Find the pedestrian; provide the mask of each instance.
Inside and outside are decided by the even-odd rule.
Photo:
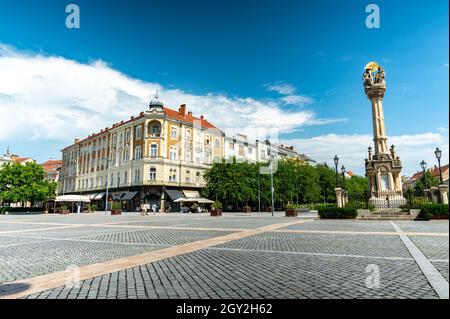
[[[145,207],[144,209],[144,205],[145,204],[141,203],[140,208],[140,215],[143,216],[144,216],[144,211]]]
[[[152,206],[152,210],[155,215],[156,213],[156,207],[157,209],[156,204],[153,204]]]

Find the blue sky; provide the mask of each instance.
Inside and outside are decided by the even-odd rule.
[[[83,66],[117,71],[120,75],[151,89],[161,87],[163,100],[174,102],[185,96],[191,108],[209,116],[211,121],[224,126],[232,126],[233,120],[238,121],[241,108],[250,109],[245,116],[272,106],[278,110],[275,116],[281,129],[279,138],[321,161],[330,160],[337,151],[353,170],[362,173],[367,137],[372,132],[369,102],[363,92],[361,76],[365,63],[376,60],[386,69],[388,89],[384,102],[384,108],[388,135],[398,142],[399,156],[404,157],[405,171],[410,173],[416,170],[415,163],[420,157],[432,161],[431,150],[436,146],[443,148],[448,158],[448,62],[448,1],[433,1],[433,5],[420,1],[371,1],[239,1],[235,0],[151,1],[71,1],[79,5],[81,12],[81,29],[70,30],[65,27],[67,1],[18,1],[0,0],[0,56],[19,59],[16,74],[30,61],[50,64],[45,70],[55,67],[54,73],[66,68],[50,58],[59,57],[69,64],[75,78]],[[58,157],[61,148],[71,142],[74,137],[97,130],[145,109],[141,90],[121,79],[114,83],[117,107],[104,109],[110,116],[94,115],[94,122],[85,121],[88,104],[97,103],[101,96],[77,98],[69,94],[58,96],[60,107],[68,112],[66,117],[55,107],[41,109],[43,113],[50,112],[48,121],[41,118],[35,120],[43,125],[28,135],[13,128],[0,129],[0,148],[6,149],[7,144],[16,152],[42,161],[49,157]],[[50,105],[55,98],[39,96],[36,82],[19,79],[16,87],[0,76],[0,109],[2,117],[12,115],[11,100],[27,94],[40,105]],[[381,11],[381,29],[365,28],[365,6],[370,3],[378,4]],[[24,118],[33,119],[37,109],[27,110],[22,99]],[[65,134],[55,134],[56,128],[64,125],[74,127]],[[45,133],[45,123],[62,122]],[[265,115],[261,114],[253,124],[264,125]],[[227,111],[234,112],[229,121],[210,117],[227,117]],[[43,82],[57,75],[42,73]],[[209,103],[199,102],[202,97],[209,97]],[[298,119],[298,126],[294,122],[284,123],[290,119]],[[25,84],[36,87],[20,90]],[[79,77],[80,87],[86,82]],[[414,144],[415,139],[423,142]],[[79,85],[69,79],[72,85]]]

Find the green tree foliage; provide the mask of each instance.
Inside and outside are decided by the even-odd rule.
[[[425,177],[423,176],[416,182],[415,187],[414,187],[416,191],[422,191],[425,189],[429,189],[432,187],[438,186],[439,184],[439,180],[432,175],[431,172],[427,171],[425,174]]]
[[[27,163],[23,165],[15,163],[13,164],[4,164],[0,170],[0,199],[5,202],[10,203],[22,202],[21,203],[29,202],[33,205],[37,202],[46,200],[55,195],[57,186],[55,182],[48,181],[43,178],[45,174],[43,168],[39,165],[35,163]]]
[[[239,209],[239,207],[246,205],[252,205],[256,207],[258,203],[258,193],[263,208],[271,205],[270,179],[270,174],[260,174],[260,167],[269,165],[266,163],[260,163],[256,164],[245,162],[237,163],[234,159],[232,163],[223,161],[219,163],[215,163],[209,171],[205,173],[205,178],[207,185],[203,192],[204,196],[214,200],[218,200],[223,203],[224,209]],[[319,166],[313,167],[294,160],[280,160],[274,168],[273,180],[274,186],[274,198],[277,208],[284,208],[286,204],[291,203],[302,204],[311,203],[324,202],[325,198],[324,194],[327,193],[327,201],[334,201],[334,184],[332,181],[335,175],[330,169]]]
[[[351,178],[346,181],[346,190],[350,193],[361,193],[369,191],[368,179],[365,177],[356,176],[352,176]]]

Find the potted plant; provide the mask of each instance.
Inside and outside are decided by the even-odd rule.
[[[293,204],[287,204],[285,210],[285,217],[297,217],[297,205]]]
[[[64,214],[62,215],[69,214],[70,214],[70,211],[68,206],[66,205],[61,205],[59,209],[59,214]]]
[[[220,202],[216,200],[212,205],[212,209],[211,210],[210,216],[222,216],[222,206],[221,202]]]
[[[113,202],[111,206],[111,215],[121,215],[122,211],[122,204],[119,202]]]
[[[97,209],[97,205],[93,204],[89,204],[91,205],[88,205],[88,212],[91,213],[95,212]]]
[[[243,207],[242,211],[245,213],[251,213],[251,207],[247,205]]]

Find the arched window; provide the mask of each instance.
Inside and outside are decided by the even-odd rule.
[[[200,183],[200,172],[197,172],[196,175],[196,183]]]
[[[178,131],[176,127],[172,126],[170,129],[170,138],[173,139],[177,139],[178,137]]]
[[[186,140],[190,141],[191,139],[191,130],[188,129],[186,132]]]
[[[156,121],[153,121],[148,124],[148,134],[153,137],[160,137],[161,133],[161,126],[160,122]]]

